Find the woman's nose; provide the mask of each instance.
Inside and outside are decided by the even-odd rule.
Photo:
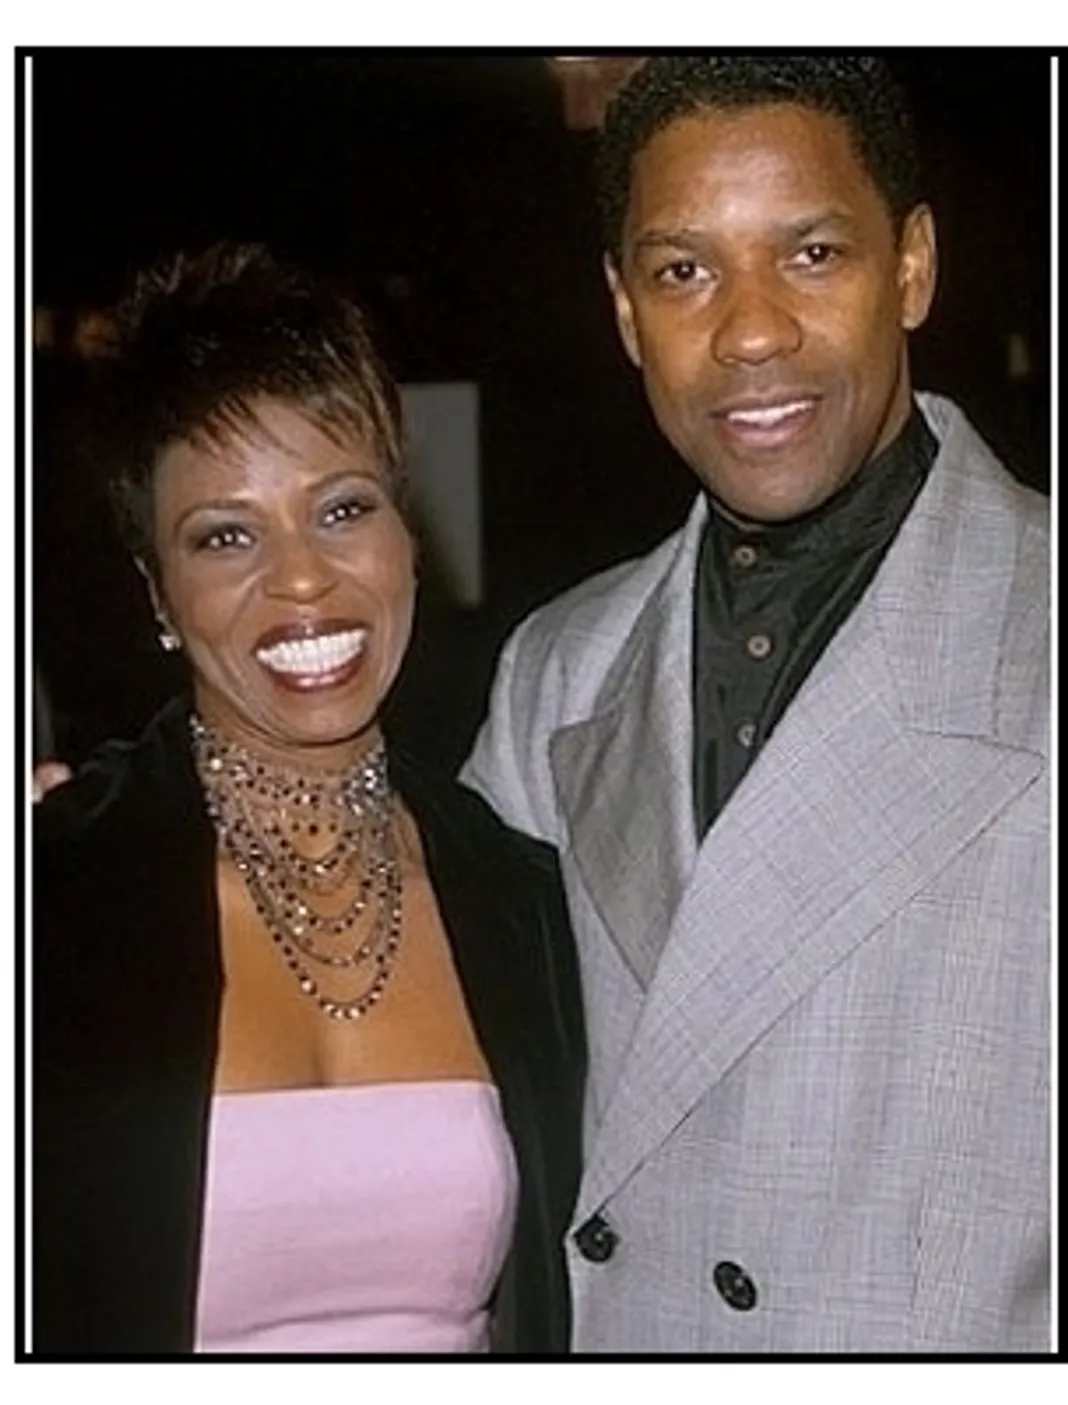
[[[311,540],[299,532],[290,532],[273,543],[270,565],[265,578],[265,587],[269,595],[304,601],[315,600],[333,586],[335,576],[330,562]]]

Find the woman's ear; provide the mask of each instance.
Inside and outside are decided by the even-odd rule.
[[[163,622],[164,612],[161,595],[154,575],[150,567],[142,557],[134,555],[133,561],[145,584],[150,600],[153,611],[159,621]]]
[[[150,567],[141,557],[134,556],[134,563],[144,580],[154,614],[157,619],[159,644],[167,652],[175,652],[181,648],[181,640],[168,619],[167,613],[157,581]]]

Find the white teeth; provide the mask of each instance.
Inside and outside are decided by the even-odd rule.
[[[297,675],[327,674],[347,664],[362,651],[366,637],[366,630],[348,630],[313,638],[285,641],[267,648],[256,651],[256,658],[267,667],[279,672]]]
[[[809,400],[800,400],[786,404],[745,410],[736,410],[728,413],[727,418],[730,421],[762,428],[770,427],[799,412],[808,409],[813,402]]]

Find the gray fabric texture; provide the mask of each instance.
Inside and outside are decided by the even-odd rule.
[[[691,793],[691,591],[705,504],[699,498],[685,527],[648,556],[588,581],[523,621],[503,650],[488,715],[462,776],[511,824],[559,846],[580,952],[591,1040],[585,1172],[572,1228],[601,1211],[620,1237],[611,1259],[591,1264],[569,1243],[577,1352],[849,1353],[1036,1352],[1049,1351],[1049,562],[1047,501],[1014,481],[948,400],[918,397],[941,448],[929,478],[869,589],[833,639],[701,845],[695,841]],[[712,1284],[716,1264],[740,1264],[758,1289],[753,1310],[732,1308]]]

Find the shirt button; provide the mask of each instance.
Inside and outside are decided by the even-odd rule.
[[[758,557],[757,549],[748,544],[741,544],[734,548],[730,557],[732,565],[740,569],[748,569],[756,564]]]
[[[745,1270],[733,1262],[723,1261],[714,1266],[712,1277],[714,1286],[726,1304],[738,1312],[745,1312],[753,1309],[757,1301],[757,1291],[755,1283]]]
[[[574,1241],[582,1257],[591,1263],[604,1263],[612,1257],[619,1242],[619,1236],[604,1216],[596,1212],[573,1234]]]
[[[747,749],[752,747],[755,737],[756,729],[755,724],[748,722],[744,722],[738,727],[736,733],[736,739],[741,746]]]
[[[767,657],[772,651],[772,640],[765,634],[755,634],[746,639],[746,650],[754,660],[761,660]]]

